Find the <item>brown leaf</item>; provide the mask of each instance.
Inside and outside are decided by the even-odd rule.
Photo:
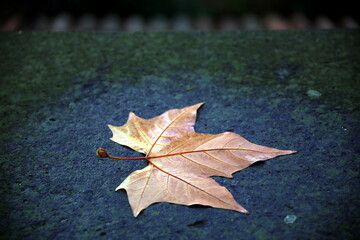
[[[181,109],[172,109],[154,118],[146,120],[137,116],[131,112],[126,124],[118,127],[109,125],[113,135],[112,140],[147,155],[138,159],[146,159],[150,164],[146,167],[131,173],[115,190],[126,189],[129,201],[135,217],[144,209],[155,202],[167,202],[186,205],[198,204],[248,213],[246,209],[239,205],[228,190],[217,183],[209,176],[222,176],[232,178],[232,173],[243,169],[258,161],[263,161],[281,155],[291,154],[297,151],[281,150],[258,145],[251,143],[239,135],[231,132],[227,132],[215,135],[211,134],[195,133],[194,128],[197,109],[204,103],[201,103]],[[103,157],[113,157],[107,154],[105,150],[100,149],[97,154]]]

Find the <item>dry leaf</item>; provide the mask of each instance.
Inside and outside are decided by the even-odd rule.
[[[246,209],[239,205],[228,190],[217,183],[209,176],[221,176],[231,178],[233,173],[243,169],[258,161],[263,161],[281,155],[291,154],[297,151],[281,150],[258,145],[251,143],[239,135],[231,132],[227,132],[219,134],[211,134],[195,133],[194,128],[196,117],[196,111],[204,103],[201,103],[181,109],[172,109],[154,118],[146,120],[137,116],[131,112],[126,124],[120,127],[109,125],[113,135],[111,140],[145,154],[147,156],[133,159],[146,159],[149,163],[147,167],[131,173],[115,190],[125,189],[128,195],[129,201],[135,217],[144,209],[155,202],[167,202],[186,205],[198,204],[248,213]],[[104,149],[98,149],[97,156],[116,158],[109,155]]]

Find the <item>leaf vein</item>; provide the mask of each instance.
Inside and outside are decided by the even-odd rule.
[[[139,178],[125,185],[128,186],[143,179],[147,178],[146,175],[145,177]]]
[[[154,168],[154,165],[151,165],[151,169],[149,171],[149,175],[144,187],[142,193],[141,191],[141,195],[138,202],[136,209],[138,209],[140,205],[140,203],[143,198],[144,193],[146,188],[147,187],[152,173]]]
[[[186,157],[182,155],[180,156],[182,156],[188,160],[196,164],[207,168],[215,171],[218,172],[224,173],[225,175],[229,175],[228,174],[224,172],[213,168],[203,164],[199,163],[195,161],[190,158]],[[200,170],[204,173],[205,175],[205,173],[201,167]]]
[[[153,144],[151,143],[149,138],[147,136],[142,129],[138,128],[138,130],[147,142],[151,145]]]
[[[236,166],[237,168],[237,165],[235,165],[225,162],[218,158],[212,155],[207,152],[204,152],[204,153],[213,158],[217,161],[231,166]]]

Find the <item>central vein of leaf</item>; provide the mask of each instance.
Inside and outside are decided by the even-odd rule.
[[[209,149],[197,150],[187,151],[175,153],[160,155],[153,156],[149,156],[130,158],[124,158],[112,156],[108,154],[105,150],[106,149],[99,148],[97,151],[97,155],[102,158],[108,157],[109,158],[121,160],[146,160],[150,162],[150,159],[155,158],[159,158],[172,156],[186,154],[194,153],[198,153],[212,151],[227,151],[225,150],[232,151],[230,150],[236,151],[234,150],[240,151],[238,150],[246,151],[250,151],[261,152],[257,150],[256,150],[241,148],[219,148]]]

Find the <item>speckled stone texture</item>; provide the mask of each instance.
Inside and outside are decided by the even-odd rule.
[[[0,94],[1,98],[0,211],[0,239],[253,239],[355,239],[360,233],[359,168],[360,136],[360,31],[337,30],[333,31],[275,31],[192,33],[39,33],[17,32],[0,34]],[[113,156],[136,157],[141,155],[108,139],[112,136],[106,124],[124,125],[130,110],[145,118],[154,117],[169,109],[180,108],[203,101],[207,102],[199,111],[195,130],[206,133],[236,132],[254,143],[284,149],[300,150],[297,154],[279,157],[250,167],[235,174],[233,179],[214,178],[222,185],[228,188],[241,205],[252,213],[247,215],[232,211],[196,206],[190,207],[165,203],[153,204],[134,219],[125,191],[113,191],[131,172],[147,165],[144,161],[99,160],[95,155],[97,147],[105,147]]]

